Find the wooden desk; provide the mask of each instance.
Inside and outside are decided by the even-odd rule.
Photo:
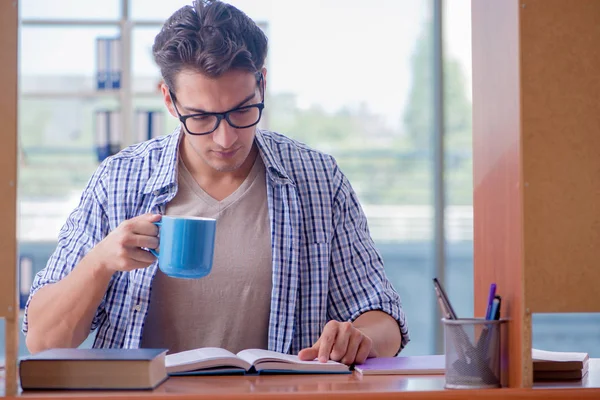
[[[570,383],[558,383],[536,384],[533,389],[449,390],[444,390],[444,376],[362,376],[356,373],[349,375],[307,375],[237,376],[195,377],[172,377],[153,391],[111,392],[24,392],[18,397],[30,400],[45,400],[52,398],[86,399],[90,398],[130,400],[134,398],[143,398],[180,400],[197,399],[254,399],[258,398],[277,399],[325,399],[330,400],[345,399],[443,399],[454,400],[463,398],[476,399],[490,398],[495,399],[565,399],[580,398],[585,399],[600,398],[600,359],[591,359],[588,375],[581,381]]]

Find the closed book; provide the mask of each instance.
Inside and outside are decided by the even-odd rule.
[[[533,371],[533,381],[560,381],[575,380],[579,380],[583,379],[588,372],[588,363],[586,363],[584,368],[576,370],[570,370],[560,371],[556,370],[538,371]]]
[[[445,355],[428,355],[426,356],[403,356],[393,357],[371,358],[367,359],[363,364],[356,364],[355,370],[365,375],[436,375],[445,373]]]
[[[19,373],[22,390],[72,389],[77,390],[95,389],[102,390],[152,389],[156,387],[168,377],[165,365],[166,349],[50,349],[21,359],[19,365]]]
[[[532,349],[533,371],[565,371],[582,370],[586,366],[589,359],[588,353],[576,352],[565,352],[547,351],[536,349]]]

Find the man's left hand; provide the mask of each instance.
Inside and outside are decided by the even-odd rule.
[[[337,361],[347,365],[363,363],[368,357],[375,357],[372,340],[360,330],[348,322],[329,321],[325,326],[320,337],[312,347],[301,350],[298,355],[300,359],[305,361],[317,359],[321,362],[326,362],[329,360]]]

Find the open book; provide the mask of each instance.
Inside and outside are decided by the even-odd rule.
[[[289,355],[268,350],[254,349],[243,350],[235,354],[224,349],[206,347],[167,355],[165,361],[168,375],[210,375],[243,373],[277,373],[281,374],[308,373],[314,374],[319,373],[350,373],[350,367],[331,360],[326,363],[322,363],[318,361],[301,361],[296,355]]]

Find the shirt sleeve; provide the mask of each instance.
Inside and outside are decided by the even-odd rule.
[[[338,190],[334,197],[333,212],[334,231],[331,244],[330,288],[328,306],[328,318],[340,321],[353,321],[366,311],[379,310],[391,315],[398,323],[402,337],[400,351],[408,343],[410,339],[400,297],[389,281],[385,273],[382,259],[375,247],[369,231],[366,218],[356,195],[347,179],[337,166],[334,173],[334,181]]]
[[[109,230],[105,209],[107,193],[103,180],[107,170],[105,161],[98,169],[92,177],[84,190],[78,205],[71,213],[59,233],[57,247],[49,259],[45,268],[35,275],[25,307],[22,328],[24,334],[28,333],[28,308],[32,298],[38,290],[47,285],[58,282],[69,274],[86,254],[99,242],[105,237]],[[103,298],[94,317],[90,330],[96,329],[106,316],[104,308],[105,298]]]

